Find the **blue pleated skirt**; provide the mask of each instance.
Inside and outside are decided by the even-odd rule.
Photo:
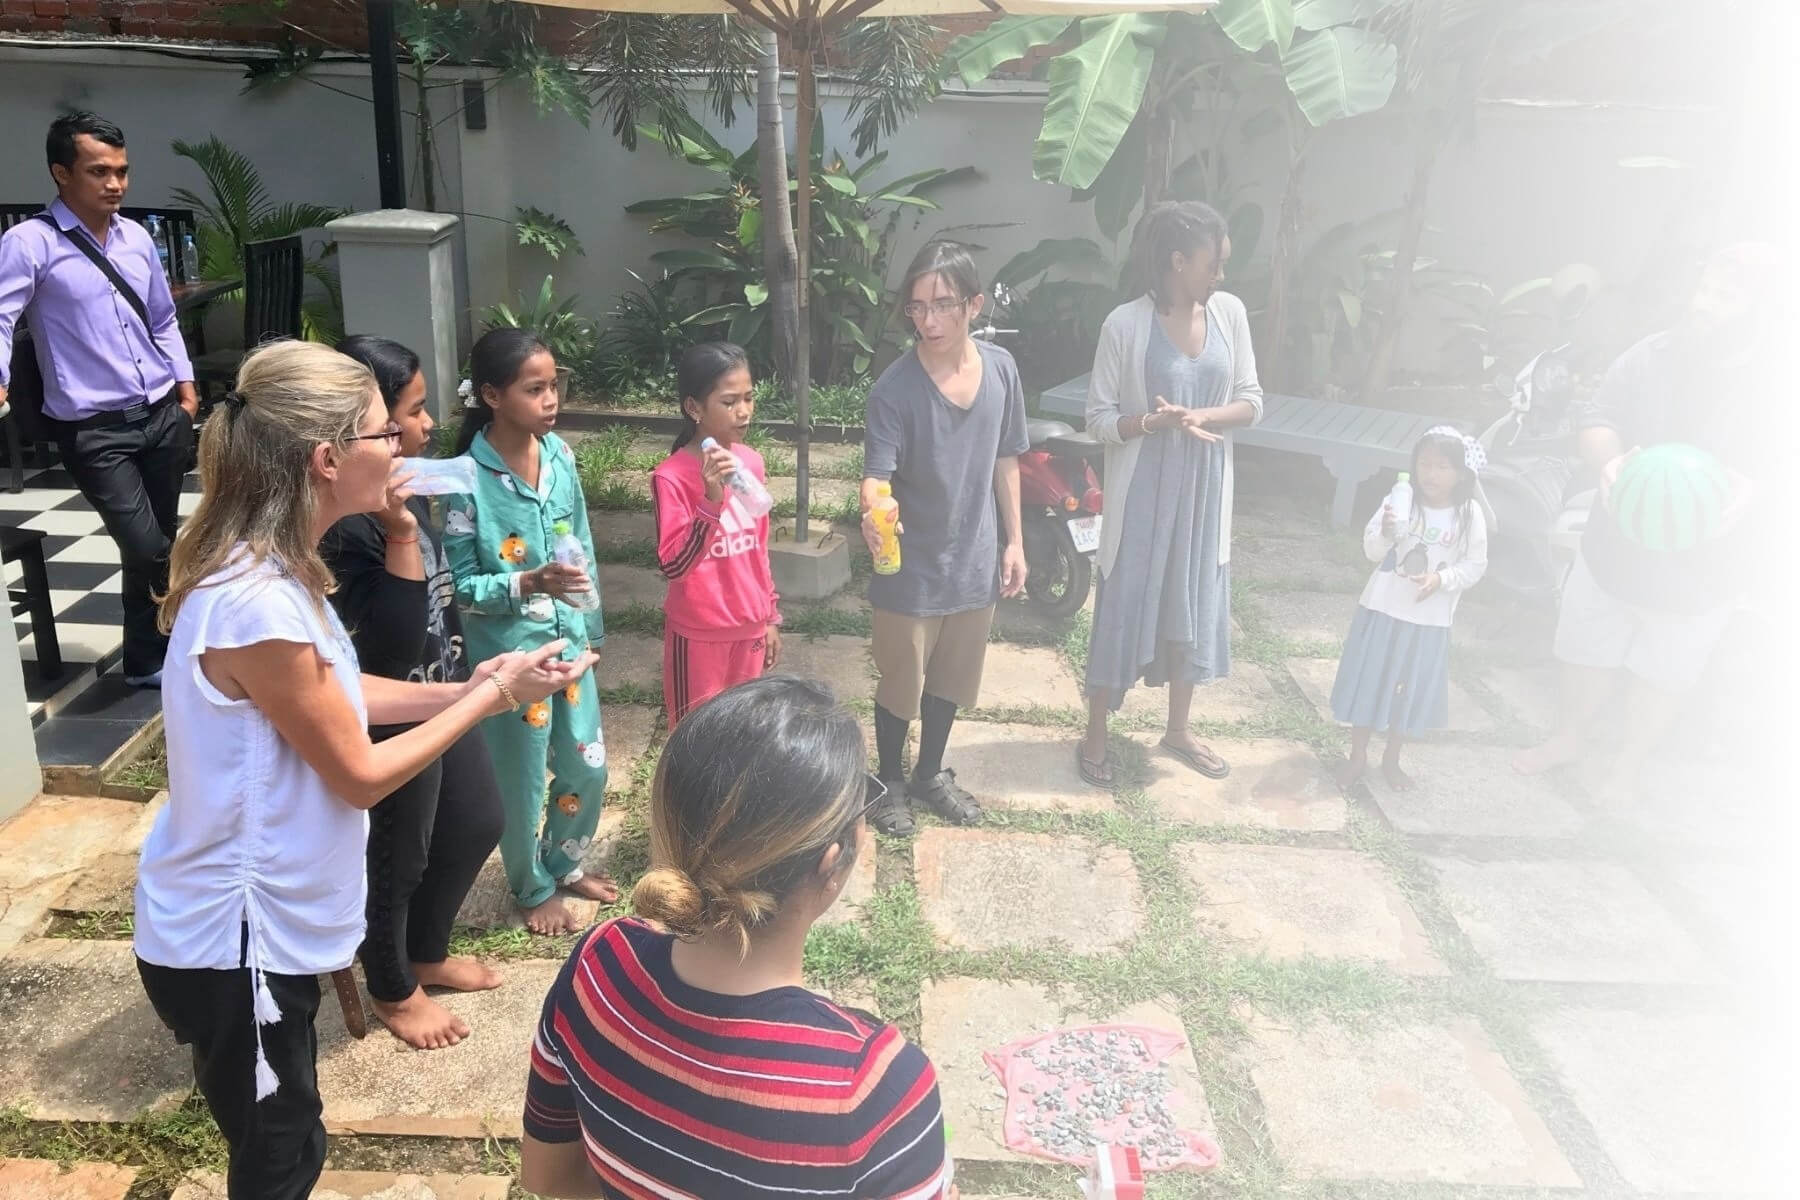
[[[1331,695],[1331,707],[1336,720],[1382,732],[1394,730],[1411,737],[1448,724],[1449,627],[1413,624],[1359,605],[1348,634]]]

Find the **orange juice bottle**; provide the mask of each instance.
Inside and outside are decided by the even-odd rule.
[[[870,516],[880,535],[880,541],[874,556],[873,569],[877,574],[890,575],[897,574],[901,567],[901,550],[898,532],[899,512],[897,502],[892,498],[891,485],[882,481],[876,488],[876,498],[870,508]]]

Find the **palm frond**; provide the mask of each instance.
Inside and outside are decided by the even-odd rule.
[[[586,25],[577,40],[577,50],[584,65],[592,70],[589,95],[595,108],[605,113],[613,133],[627,149],[635,150],[640,124],[652,125],[672,135],[676,130],[675,113],[685,113],[685,89],[681,71],[688,65],[679,38],[666,18],[643,14],[607,13]]]
[[[869,155],[885,136],[890,136],[925,103],[935,98],[940,90],[937,46],[943,41],[944,31],[923,18],[905,17],[854,22],[835,46],[833,58],[845,60],[851,94],[846,116],[853,122],[853,143],[858,155]]]
[[[730,126],[735,120],[737,105],[750,103],[755,69],[759,50],[756,32],[744,22],[729,16],[673,19],[681,28],[689,62],[705,73],[708,107],[724,126]]]
[[[194,162],[199,168],[211,193],[210,203],[188,189],[178,189],[173,194],[177,202],[200,211],[212,222],[228,230],[237,242],[250,240],[252,230],[270,206],[268,194],[253,161],[213,135],[204,142],[196,144],[177,139],[170,144],[173,152]]]
[[[258,219],[254,228],[255,240],[262,240],[289,236],[320,228],[329,222],[346,215],[350,210],[338,207],[299,202],[291,202],[271,208]]]

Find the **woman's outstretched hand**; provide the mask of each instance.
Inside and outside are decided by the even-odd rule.
[[[477,687],[492,679],[502,685],[521,706],[541,701],[586,673],[599,659],[591,650],[572,660],[562,660],[560,656],[568,644],[566,639],[557,639],[533,650],[508,652],[478,664],[472,672],[470,687]],[[500,712],[510,708],[501,689],[495,687]]]

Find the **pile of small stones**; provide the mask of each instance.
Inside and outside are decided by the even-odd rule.
[[[1189,1149],[1166,1105],[1170,1086],[1163,1070],[1139,1037],[1119,1032],[1070,1031],[1036,1043],[1020,1055],[1051,1081],[1045,1088],[1028,1081],[1020,1084],[1016,1115],[1026,1133],[1044,1150],[1062,1157],[1081,1159],[1091,1156],[1097,1141],[1136,1147],[1146,1168],[1174,1165]]]

